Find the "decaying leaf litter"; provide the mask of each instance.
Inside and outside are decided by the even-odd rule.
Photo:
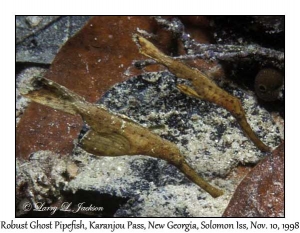
[[[116,115],[110,116],[112,120],[110,123],[116,126],[114,130],[108,130],[104,129],[93,122],[93,116],[96,120],[98,114],[91,114],[91,116],[86,116],[90,114],[89,108],[92,105],[88,104],[84,107],[85,103],[80,107],[83,112],[80,113],[85,121],[91,126],[91,130],[85,135],[81,142],[81,146],[86,150],[93,154],[118,156],[116,155],[143,154],[148,155],[166,160],[173,164],[183,171],[188,177],[215,197],[220,195],[221,191],[213,188],[201,179],[197,181],[196,177],[200,177],[187,164],[177,148],[175,149],[169,149],[177,146],[169,144],[168,150],[176,152],[166,155],[165,150],[167,149],[158,150],[161,154],[157,154],[158,147],[154,147],[163,140],[157,136],[152,137],[147,134],[149,140],[156,143],[144,143],[143,140],[136,140],[135,136],[131,137],[129,135],[135,135],[137,131],[133,129],[129,131],[125,138],[116,133],[116,129],[121,129],[122,134],[129,125],[129,129],[137,125],[125,116]],[[38,81],[51,88],[50,86],[54,86],[58,89],[53,91],[55,93],[48,93],[48,97],[42,96],[46,93],[40,94],[33,92],[29,95],[32,100],[72,114],[78,113],[75,106],[75,102],[79,103],[80,102],[84,103],[84,100],[72,93],[52,81],[41,78],[39,78]],[[266,151],[271,150],[261,142],[253,133],[253,132],[248,124],[248,131],[245,130],[248,135],[261,150]],[[178,87],[182,92],[195,97],[204,98],[188,87],[180,84]],[[99,111],[99,107],[92,108],[95,112]],[[74,102],[72,107],[69,106],[68,101]],[[238,110],[243,111],[238,101]],[[105,114],[104,120],[107,120],[110,117]],[[64,96],[61,100],[55,95]],[[241,117],[237,113],[236,118]],[[139,134],[139,138],[145,137],[140,135]],[[175,74],[180,77],[177,72]],[[70,93],[69,97],[66,93]],[[122,119],[114,119],[120,117]],[[96,128],[96,132],[92,130]],[[227,109],[231,107],[226,106]],[[105,108],[103,112],[107,111]],[[53,102],[50,105],[49,102]],[[101,117],[103,114],[101,111]],[[135,146],[133,142],[137,144]]]

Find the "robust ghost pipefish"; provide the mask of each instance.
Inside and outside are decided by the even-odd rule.
[[[134,35],[133,39],[135,40],[139,48],[140,53],[154,60],[168,68],[169,71],[179,78],[189,80],[192,84],[193,88],[186,85],[180,84],[177,86],[180,91],[189,96],[201,99],[218,105],[224,108],[232,114],[235,118],[243,131],[248,137],[261,151],[266,152],[271,151],[271,148],[264,144],[257,136],[252,129],[247,121],[246,117],[245,112],[242,107],[241,101],[218,86],[203,73],[197,69],[189,67],[180,61],[175,60],[161,52],[158,48],[149,41],[143,37],[139,35]]]
[[[21,88],[21,94],[33,101],[73,115],[80,115],[84,121],[91,127],[78,143],[83,149],[92,154],[102,156],[142,155],[150,156],[164,160],[175,166],[192,181],[212,196],[217,197],[222,195],[223,191],[211,185],[202,178],[196,172],[186,161],[184,157],[180,152],[176,145],[164,139],[153,133],[148,129],[141,126],[126,116],[113,113],[108,111],[105,107],[87,102],[84,98],[53,81],[40,77],[32,78],[30,85]]]

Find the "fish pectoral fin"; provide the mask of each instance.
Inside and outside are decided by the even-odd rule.
[[[95,155],[106,156],[119,156],[128,154],[130,149],[130,144],[127,138],[119,134],[113,133],[99,133],[91,129],[86,133],[80,141],[79,143],[82,148],[88,152]]]
[[[188,86],[183,84],[178,84],[177,87],[181,92],[191,97],[199,98],[202,99],[202,98],[195,90]]]

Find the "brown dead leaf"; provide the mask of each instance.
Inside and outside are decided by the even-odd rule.
[[[267,157],[254,167],[252,171],[245,177],[238,187],[222,217],[284,217],[284,142],[278,148],[273,151],[271,155]]]

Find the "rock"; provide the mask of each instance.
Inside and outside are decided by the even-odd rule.
[[[27,62],[41,64],[50,64],[53,60],[61,46],[81,28],[86,22],[90,17],[88,16],[66,16],[62,17],[56,16],[17,16],[16,21],[16,35],[17,39],[16,54],[16,61],[21,63]]]
[[[238,187],[223,215],[223,217],[284,217],[284,142],[277,149],[273,151],[271,155],[267,157],[253,168],[253,170],[246,176]]]
[[[26,17],[26,21],[29,25],[29,26],[33,28],[34,27],[38,26],[43,19],[43,17],[39,16],[28,16]]]
[[[16,43],[18,44],[23,42],[24,40],[45,27],[52,23],[60,17],[58,16],[16,16]]]

